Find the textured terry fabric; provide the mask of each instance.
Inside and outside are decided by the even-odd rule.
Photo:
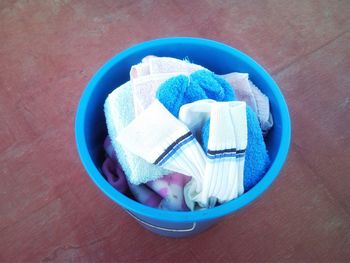
[[[104,108],[108,132],[112,142],[113,147],[116,153],[116,156],[122,168],[126,175],[129,182],[136,185],[157,179],[171,172],[149,163],[122,147],[116,140],[118,135],[134,118],[134,109],[130,82],[128,82],[113,91],[107,98],[105,102]]]
[[[231,101],[235,99],[235,95],[233,90],[229,83],[227,83],[224,79],[207,70],[200,70],[193,73],[189,76],[180,75],[169,79],[160,86],[156,94],[159,101],[176,117],[178,117],[180,107],[185,104],[204,99],[212,99],[218,101]]]

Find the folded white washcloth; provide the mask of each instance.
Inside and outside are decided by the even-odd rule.
[[[161,166],[161,167],[196,178],[196,181],[200,181],[204,173],[205,165],[205,156],[201,147],[186,126],[172,115],[157,99],[154,102],[122,131],[116,139],[121,145],[135,154],[141,157],[150,163]],[[201,189],[196,188],[198,192]]]
[[[130,82],[127,82],[109,94],[105,102],[104,107],[105,114],[108,132],[113,147],[116,153],[117,158],[130,183],[138,185],[139,184],[154,180],[159,178],[166,174],[170,174],[170,171],[165,170],[158,166],[149,163],[123,147],[116,139],[119,134],[134,118],[134,109],[131,86]]]

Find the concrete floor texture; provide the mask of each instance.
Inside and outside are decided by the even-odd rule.
[[[301,1],[274,0],[260,1],[216,1],[212,0],[176,1],[95,1],[55,0],[45,1],[5,0],[0,2],[0,212],[0,262],[255,262],[350,262],[350,62],[350,1],[309,0]],[[229,216],[209,230],[194,237],[183,239],[171,239],[155,235],[145,230],[118,206],[109,199],[95,186],[87,175],[77,154],[74,136],[74,120],[79,99],[92,75],[108,59],[133,44],[152,39],[171,36],[189,36],[207,38],[223,42],[241,50],[254,58],[269,71],[279,85],[288,103],[292,120],[292,143],[288,159],[278,179],[262,197],[240,211]]]

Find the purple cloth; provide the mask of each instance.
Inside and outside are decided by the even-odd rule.
[[[117,164],[114,160],[109,157],[107,157],[102,166],[102,170],[107,179],[108,182],[121,193],[126,193],[128,190],[128,185],[124,174],[118,162]]]
[[[166,210],[181,211],[187,211],[189,210],[185,202],[183,191],[185,185],[190,181],[190,177],[177,173],[172,173],[164,176],[156,180],[149,182],[147,184],[136,185],[129,183],[118,161],[109,137],[107,136],[104,143],[104,147],[107,157],[102,166],[102,170],[108,181],[112,186],[120,192],[126,194],[129,189],[135,200],[145,205]]]

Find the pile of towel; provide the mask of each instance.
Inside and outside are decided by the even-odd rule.
[[[268,98],[249,80],[249,75],[245,73],[232,73],[220,76],[199,65],[193,64],[187,61],[168,57],[147,56],[138,64],[133,66],[130,71],[130,81],[117,88],[107,97],[104,107],[108,133],[104,146],[106,157],[102,169],[109,183],[119,191],[148,206],[175,211],[183,211],[209,208],[236,198],[253,187],[265,175],[270,163],[264,139],[273,124]]]

